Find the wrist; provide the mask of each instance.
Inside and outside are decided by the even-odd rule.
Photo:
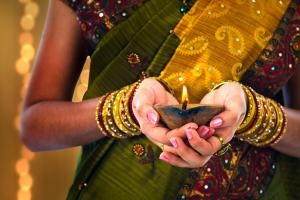
[[[100,98],[96,108],[96,112],[95,116],[97,125],[101,133],[107,136],[120,139],[140,135],[140,130],[139,125],[136,120],[132,110],[132,102],[135,92],[138,88],[141,81],[139,81],[129,86],[126,86],[119,90],[107,94]]]

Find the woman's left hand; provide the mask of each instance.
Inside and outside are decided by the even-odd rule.
[[[233,82],[229,82],[224,84],[217,89],[209,93],[201,100],[200,104],[215,105],[219,105],[224,107],[224,111],[213,118],[210,123],[210,127],[200,126],[196,131],[192,129],[186,131],[186,135],[177,135],[167,134],[173,146],[165,146],[164,151],[160,156],[161,159],[175,166],[192,168],[201,167],[209,160],[211,156],[221,149],[221,144],[218,138],[223,138],[225,143],[230,142],[239,126],[243,120],[247,110],[247,100],[246,95],[239,83]],[[188,139],[188,145],[183,141],[186,136]],[[213,129],[216,131],[211,131]]]

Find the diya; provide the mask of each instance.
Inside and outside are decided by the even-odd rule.
[[[193,122],[194,122],[199,125],[207,125],[213,117],[220,113],[224,110],[224,108],[220,106],[216,106],[196,104],[188,104],[188,94],[186,86],[183,86],[182,99],[181,101],[182,103],[178,105],[170,105],[166,106],[158,105],[154,106],[154,107],[158,113],[159,113],[161,122],[166,125],[169,129],[173,129],[178,128],[188,123]]]

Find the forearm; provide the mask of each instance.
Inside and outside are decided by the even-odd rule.
[[[39,151],[59,149],[87,144],[104,137],[98,129],[95,120],[95,111],[97,103],[97,99],[91,99],[79,103],[75,103],[66,101],[43,101],[26,108],[22,114],[21,131],[21,136],[24,143],[33,151]]]
[[[287,115],[288,121],[287,131],[286,132],[283,138],[276,144],[272,145],[272,147],[280,152],[291,156],[298,157],[300,158],[300,111],[295,109],[288,108],[284,108]]]

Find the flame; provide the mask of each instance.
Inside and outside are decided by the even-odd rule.
[[[187,88],[184,84],[182,92],[182,100],[181,98],[182,103],[187,102],[188,102],[188,93]]]

